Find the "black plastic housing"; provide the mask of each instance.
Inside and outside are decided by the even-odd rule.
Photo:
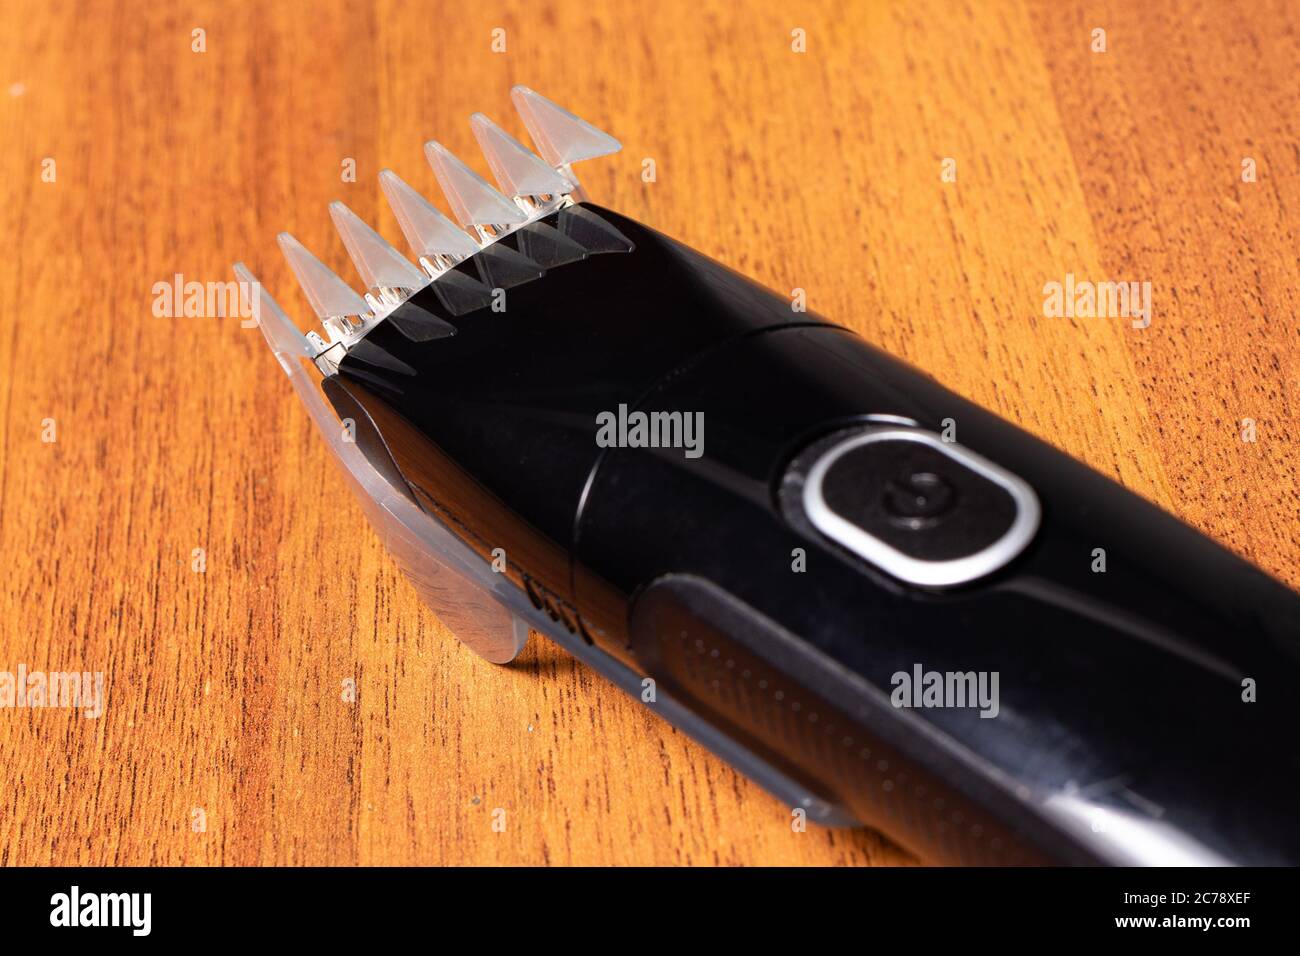
[[[1291,786],[1300,768],[1292,733],[1300,684],[1300,597],[1161,510],[842,329],[811,316],[697,252],[615,213],[584,203],[506,239],[494,269],[472,261],[418,293],[351,350],[327,386],[338,407],[363,407],[381,440],[368,443],[422,506],[488,559],[501,548],[511,580],[563,626],[644,674],[730,736],[862,822],[879,827],[930,860],[965,863],[1298,863],[1300,848]],[[1037,532],[1009,562],[977,580],[942,588],[907,583],[817,530],[804,509],[803,483],[827,443],[881,424],[954,435],[958,443],[1029,483],[1042,510]],[[691,458],[682,448],[600,447],[597,417],[621,408],[703,416],[703,455]],[[975,707],[895,707],[896,675],[926,672],[998,674],[997,716],[981,716]],[[420,335],[435,319],[455,332]],[[971,525],[994,535],[1003,517]]]

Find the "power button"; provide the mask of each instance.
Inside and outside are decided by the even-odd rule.
[[[964,583],[990,574],[1019,554],[1034,536],[1040,521],[1040,503],[1029,485],[1006,469],[958,444],[945,442],[937,434],[919,429],[893,426],[864,428],[811,449],[811,455],[800,456],[798,467],[804,470],[801,501],[805,515],[817,531],[897,578],[919,585],[938,587]]]
[[[881,502],[890,516],[890,520],[897,525],[911,530],[917,530],[934,526],[949,512],[956,501],[956,493],[951,482],[939,475],[926,471],[917,471],[891,478]]]

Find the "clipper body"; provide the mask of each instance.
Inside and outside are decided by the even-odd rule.
[[[324,362],[322,388],[339,418],[356,424],[357,468],[392,497],[376,525],[406,528],[388,536],[423,596],[487,657],[507,660],[536,627],[637,694],[653,680],[655,708],[817,820],[875,825],[927,859],[952,863],[1296,864],[1300,848],[1287,782],[1298,777],[1289,703],[1300,690],[1300,597],[1170,516],[839,327],[802,312],[735,273],[645,226],[573,197],[521,224],[411,293]],[[704,425],[698,449],[599,443],[601,416],[642,414]],[[987,699],[929,703],[919,688],[930,672],[949,676],[946,690],[994,690]],[[1258,703],[1242,701],[1246,681],[1258,682]],[[490,618],[495,640],[477,638]]]

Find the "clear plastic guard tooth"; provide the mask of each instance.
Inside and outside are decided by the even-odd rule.
[[[262,303],[263,290],[259,282],[242,262],[234,263],[233,269],[240,285],[240,295],[250,304],[253,314],[265,339],[286,373],[292,377],[292,367],[303,359],[312,359],[317,351],[311,341],[271,299],[271,308],[263,308]]]
[[[441,305],[453,316],[461,316],[490,306],[492,301],[492,289],[477,279],[471,277],[455,269],[451,269],[443,273],[431,286]]]
[[[471,127],[495,177],[505,193],[514,198],[549,197],[549,202],[555,202],[574,190],[576,184],[566,179],[550,166],[502,129],[483,113],[476,113],[471,116]]]
[[[484,248],[474,262],[485,283],[491,288],[509,289],[540,278],[545,274],[545,269],[523,254],[500,243],[495,243]]]
[[[335,226],[358,272],[366,286],[372,290],[392,289],[413,291],[423,286],[429,279],[368,224],[341,202],[330,203],[329,211]]]
[[[582,246],[592,255],[604,253],[626,253],[634,250],[634,244],[611,224],[587,208],[579,206],[570,206],[561,210],[558,217],[558,228],[563,235]]]
[[[512,89],[511,98],[541,156],[553,167],[565,167],[573,163],[611,154],[621,150],[621,142],[528,87],[520,85]]]
[[[523,227],[515,233],[521,253],[544,269],[554,268],[582,260],[588,256],[588,250],[547,223],[540,221],[536,221]]]
[[[340,338],[352,331],[355,325],[348,320],[354,317],[363,319],[370,316],[370,308],[366,301],[288,232],[283,232],[276,238],[283,254],[313,309],[334,339]]]
[[[479,246],[468,234],[445,216],[422,195],[390,170],[384,169],[379,175],[381,185],[403,233],[414,254],[421,258],[455,261],[470,257],[478,251]]]
[[[259,328],[274,353],[287,359],[310,358],[312,354],[307,337],[263,289],[260,283],[243,262],[236,262],[233,267],[237,280],[248,292],[241,291],[241,296],[247,296]]]
[[[496,228],[513,226],[526,222],[527,216],[511,201],[444,147],[435,141],[429,141],[425,146],[426,156],[436,175],[457,220],[463,227],[491,227]]]
[[[455,326],[438,317],[414,302],[408,301],[403,308],[389,315],[387,321],[411,342],[425,342],[449,337],[457,333]]]
[[[383,346],[367,339],[362,338],[352,344],[347,353],[349,359],[378,368],[384,369],[406,377],[416,377],[416,370],[393,354]]]
[[[522,649],[528,637],[527,618],[532,609],[527,599],[455,536],[420,509],[386,479],[365,456],[358,443],[344,440],[346,433],[319,386],[305,338],[244,266],[236,265],[236,276],[260,290],[254,302],[254,315],[308,413],[356,494],[370,522],[424,601],[461,642],[493,663],[509,663]]]

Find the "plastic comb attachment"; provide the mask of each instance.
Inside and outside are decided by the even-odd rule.
[[[281,250],[313,309],[334,342],[358,331],[371,315],[370,307],[363,298],[325,265],[288,232],[281,232],[277,238]]]
[[[432,276],[438,275],[456,263],[475,254],[479,249],[478,244],[419,193],[388,168],[379,173],[381,186],[409,245],[427,272]]]
[[[463,273],[456,269],[450,269],[430,286],[443,307],[451,316],[461,316],[490,306],[492,302],[492,288],[477,279]]]
[[[329,337],[328,345],[316,332],[301,332],[240,262],[234,272],[245,287],[264,337],[333,455],[337,458],[374,528],[418,592],[460,639],[489,661],[507,662],[517,655],[532,628],[546,632],[581,659],[588,660],[588,644],[551,623],[520,591],[492,571],[472,549],[411,499],[409,489],[382,453],[384,444],[353,441],[339,424],[348,407],[335,374],[343,357],[408,378],[415,369],[365,334],[380,321],[387,322],[409,342],[437,349],[436,340],[460,334],[462,327],[446,320],[490,307],[500,290],[540,277],[547,270],[599,252],[631,250],[631,243],[597,216],[565,216],[586,211],[574,204],[584,198],[568,164],[619,150],[615,140],[535,92],[521,86],[511,93],[541,154],[541,159],[481,113],[471,117],[472,128],[506,196],[435,141],[426,144],[425,153],[446,195],[455,222],[389,169],[380,172],[380,183],[419,268],[342,203],[331,204],[330,215],[368,291],[364,298],[286,231],[277,238],[283,254]],[[639,693],[639,677],[619,670],[614,676],[625,689]],[[438,305],[414,303],[411,294],[427,285]],[[541,221],[559,210],[555,225]],[[599,671],[604,658],[590,658]]]
[[[294,362],[299,359],[312,357],[315,351],[309,341],[270,296],[265,294],[260,284],[243,262],[236,262],[233,268],[238,281],[243,285],[252,307],[253,314],[265,339],[287,374],[292,374]]]
[[[243,263],[235,265],[236,277],[255,288],[254,315],[326,446],[337,460],[371,524],[412,585],[424,600],[467,646],[489,661],[504,663],[516,657],[528,639],[530,624],[544,631],[547,623],[536,615],[525,597],[505,587],[496,573],[451,532],[431,518],[410,500],[408,491],[393,486],[389,472],[379,470],[365,452],[363,444],[348,438],[346,430],[340,427],[337,411],[327,402],[320,386],[307,374],[308,364],[295,359],[311,356],[305,339],[270,295],[266,294]]]
[[[544,269],[554,268],[581,260],[587,257],[588,251],[578,243],[563,234],[554,227],[544,222],[539,221],[528,224],[515,233],[521,253]]]
[[[527,256],[503,243],[496,243],[484,248],[475,261],[483,280],[494,289],[508,289],[542,277],[546,271]]]
[[[330,215],[357,270],[365,284],[379,301],[371,301],[375,311],[398,304],[428,281],[427,277],[372,228],[340,201],[329,205]]]
[[[620,142],[547,98],[525,86],[519,85],[512,89],[511,98],[537,148],[546,162],[555,167],[566,167],[576,162],[608,155],[622,150]]]
[[[587,208],[579,206],[571,206],[561,210],[558,219],[559,231],[566,237],[581,245],[589,254],[612,253],[624,253],[633,251],[635,245],[611,224]]]
[[[494,239],[528,220],[524,212],[444,147],[434,140],[425,144],[425,153],[451,206],[456,219],[463,227],[475,229],[484,242]]]
[[[527,212],[553,207],[576,186],[503,130],[483,113],[476,113],[471,116],[471,127],[498,183],[506,194],[516,200]]]

